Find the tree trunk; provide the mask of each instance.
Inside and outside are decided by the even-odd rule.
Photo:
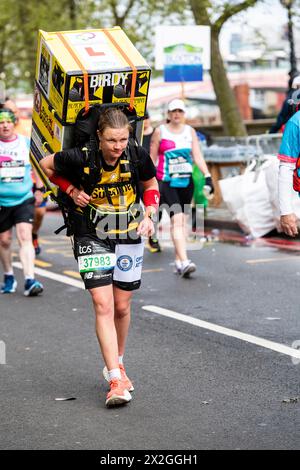
[[[219,45],[219,34],[221,29],[222,23],[212,23],[211,19],[208,12],[212,2],[208,0],[189,0],[189,4],[191,8],[196,24],[210,26],[211,30],[211,65],[210,74],[216,95],[216,99],[220,110],[225,134],[232,136],[246,136],[247,132],[238,108],[237,102],[227,76],[222,56],[221,55]]]
[[[225,135],[236,136],[246,136],[247,132],[237,105],[236,99],[228,79],[219,47],[219,31],[216,31],[213,26],[211,29],[211,68],[210,73],[215,92],[218,105],[220,109]]]
[[[70,17],[70,23],[72,30],[76,30],[77,28],[77,22],[76,7],[75,0],[69,0],[68,2],[68,6]]]

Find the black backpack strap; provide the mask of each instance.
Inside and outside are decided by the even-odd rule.
[[[125,153],[130,163],[132,176],[133,176],[133,183],[135,187],[136,197],[136,203],[140,203],[139,202],[141,198],[140,184],[139,173],[140,159],[139,161],[138,145],[136,141],[133,137],[130,137],[129,140]]]
[[[98,143],[95,136],[91,136],[89,140],[86,144],[81,150],[85,153],[85,164],[83,180],[83,186],[85,191],[90,195],[92,192],[96,184],[100,180],[101,164],[101,160],[99,157]]]

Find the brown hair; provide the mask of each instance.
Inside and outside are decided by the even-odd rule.
[[[107,108],[100,116],[98,124],[98,129],[100,134],[103,134],[106,128],[120,129],[126,127],[130,133],[132,132],[132,128],[126,116],[120,109],[116,108]]]

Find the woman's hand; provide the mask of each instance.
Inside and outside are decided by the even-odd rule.
[[[139,223],[137,230],[137,234],[141,236],[149,237],[153,235],[155,230],[154,227],[153,221],[150,219],[148,215],[146,215],[143,220]]]
[[[212,195],[214,192],[214,187],[211,176],[210,175],[205,177],[205,183],[204,188],[207,190],[208,194]]]
[[[44,200],[43,195],[45,193],[41,190],[37,189],[34,191],[35,203],[35,207],[39,207],[40,205]]]
[[[281,216],[280,220],[282,229],[283,229],[284,233],[290,236],[295,236],[298,234],[297,219],[296,215],[294,213]]]
[[[70,191],[69,195],[73,200],[77,206],[82,207],[86,207],[90,201],[91,197],[86,193],[82,190],[76,189],[78,188],[74,188]]]

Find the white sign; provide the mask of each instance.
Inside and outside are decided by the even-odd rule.
[[[158,26],[156,30],[155,57],[155,68],[158,70],[163,70],[166,65],[167,56],[165,52],[171,48],[176,52],[178,64],[190,63],[189,62],[191,55],[190,51],[194,49],[197,53],[197,62],[199,59],[199,51],[201,51],[201,60],[203,69],[208,70],[210,69],[210,26]],[[185,61],[185,51],[187,51],[186,55],[188,62]]]

